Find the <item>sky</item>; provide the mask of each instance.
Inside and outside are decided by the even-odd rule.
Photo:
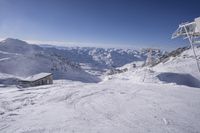
[[[101,47],[141,48],[149,47],[165,49],[172,49],[183,46],[188,45],[187,40],[177,39],[171,40],[172,33],[177,29],[179,24],[183,22],[193,21],[195,18],[200,16],[200,0],[0,0],[0,39],[9,38],[16,38],[33,43],[51,43],[56,45],[69,46],[78,46]]]

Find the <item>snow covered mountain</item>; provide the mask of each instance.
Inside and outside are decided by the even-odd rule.
[[[46,52],[40,47],[36,45],[30,45],[23,41],[15,39],[10,39],[10,38],[0,42],[0,72],[3,73],[14,75],[20,77],[25,77],[42,72],[49,72],[53,73],[54,79],[65,79],[81,81],[86,82],[96,82],[100,81],[97,77],[90,74],[86,72],[76,63],[69,60],[68,58],[59,56],[60,55],[53,54],[53,55]]]
[[[138,50],[130,49],[123,49],[107,48],[103,48],[83,47],[57,47],[48,45],[48,48],[46,45],[42,47],[49,53],[55,53],[61,56],[64,56],[70,58],[72,61],[77,62],[83,64],[87,64],[93,67],[94,68],[104,69],[120,67],[128,63],[130,63],[134,61],[145,61],[147,57],[148,51],[147,49]],[[166,54],[166,52],[158,50],[153,50],[152,55],[155,58],[159,58],[165,54]]]
[[[48,45],[48,48],[46,45],[41,47],[37,45],[29,44],[23,41],[16,39],[8,38],[0,43],[0,72],[4,73],[11,74],[18,76],[29,76],[29,75],[41,72],[53,72],[55,79],[61,78],[65,78],[69,79],[74,80],[79,77],[81,77],[77,80],[86,79],[86,80],[91,79],[95,79],[95,77],[100,75],[108,69],[122,66],[128,63],[135,61],[145,61],[147,56],[148,51],[144,50],[140,51],[129,49],[117,49],[111,48],[107,49],[99,48],[94,48],[82,47],[84,48],[76,47],[57,47]],[[160,57],[164,54],[160,51],[154,51],[152,55],[156,58]],[[82,77],[79,75],[84,75]]]

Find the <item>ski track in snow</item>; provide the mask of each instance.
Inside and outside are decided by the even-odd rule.
[[[72,82],[56,81],[56,83],[52,85],[28,88],[22,90],[15,88],[0,90],[0,132],[5,133],[15,132],[20,133],[24,132],[28,133],[41,132],[83,132],[88,133],[99,132],[103,132],[107,133],[112,132],[120,133],[143,132],[148,132],[157,133],[162,132],[185,133],[194,132],[198,133],[200,130],[200,90],[197,88],[166,84],[167,85],[159,85],[148,83],[134,83],[130,80],[110,80],[95,84],[91,84],[78,82]]]

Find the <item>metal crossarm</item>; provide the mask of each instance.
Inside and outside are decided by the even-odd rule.
[[[190,45],[193,51],[197,65],[199,71],[200,73],[200,67],[196,53],[194,48],[194,44],[200,44],[200,16],[198,19],[197,17],[194,21],[194,22],[187,23],[183,23],[179,25],[178,29],[172,34],[172,39],[182,36],[184,39],[188,39],[190,43]]]

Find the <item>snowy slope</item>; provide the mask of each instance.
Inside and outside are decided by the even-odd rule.
[[[76,63],[69,60],[68,58],[59,56],[59,55],[54,54],[46,53],[43,48],[39,47],[39,46],[27,44],[27,43],[20,40],[14,39],[6,39],[0,43],[0,49],[1,53],[0,58],[0,72],[3,73],[14,75],[20,77],[25,77],[42,72],[48,72],[53,73],[54,79],[66,79],[79,81],[88,82],[97,82],[101,80],[97,77],[92,75],[86,72]]]
[[[133,133],[131,132],[154,133],[168,132],[179,133],[185,133],[200,132],[200,89],[167,84],[160,84],[144,83],[140,82],[136,83],[130,78],[126,76],[126,79],[115,79],[95,84],[88,84],[77,82],[56,81],[55,84],[46,86],[37,87],[21,90],[14,88],[0,90],[0,132],[4,133],[17,132],[15,133],[30,132],[38,132],[51,133],[55,132],[66,133],[95,133],[99,132],[104,133],[109,133],[113,132],[118,133]]]
[[[166,59],[162,62],[153,68],[154,70],[162,72],[170,72],[186,74],[190,74],[199,79],[200,79],[200,72],[198,70],[195,57],[194,56],[192,49],[187,49],[180,54],[174,57],[170,57]],[[199,48],[195,47],[195,50],[198,58],[200,61],[200,46]]]
[[[128,70],[121,73],[121,72],[117,74],[106,76],[104,80],[118,79],[123,80],[123,79],[127,79],[128,76],[130,78],[135,82],[157,83],[161,84],[166,83],[182,85],[187,86],[200,88],[200,73],[198,70],[195,58],[194,57],[192,49],[184,48],[180,48],[168,54],[167,58],[162,58],[159,64],[152,66],[154,67],[146,66],[142,67],[142,62],[135,62],[125,65],[117,69],[122,70]],[[200,59],[200,52],[200,47],[195,47],[196,55],[197,53],[197,58]],[[133,67],[133,64],[136,64],[135,67]]]
[[[24,41],[17,39],[8,38],[0,42],[0,50],[8,53],[13,53],[24,54],[28,54],[35,53],[42,50],[42,48],[40,48],[40,47],[36,45],[32,45],[27,43]]]

